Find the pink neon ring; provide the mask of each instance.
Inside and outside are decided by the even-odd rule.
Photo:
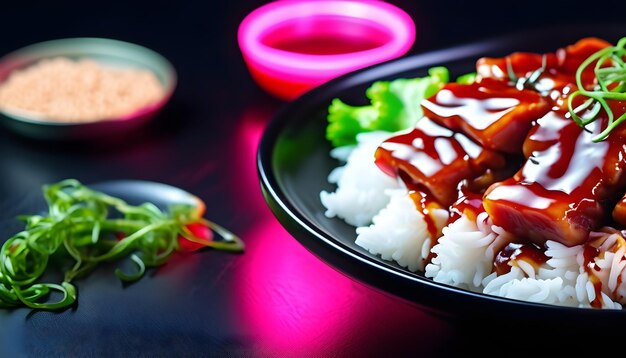
[[[259,85],[271,93],[283,99],[292,99],[313,88],[331,79],[352,71],[402,56],[411,48],[415,39],[415,25],[410,16],[400,9],[386,2],[374,0],[284,0],[270,3],[260,7],[249,14],[241,23],[238,34],[239,45],[246,63],[253,77]],[[316,36],[357,36],[362,39],[372,39],[374,43],[365,48],[354,48],[343,53],[315,53],[315,51],[296,51],[276,45],[279,41],[290,40],[294,44],[307,42],[297,36]]]

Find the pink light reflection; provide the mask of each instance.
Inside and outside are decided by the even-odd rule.
[[[242,180],[236,187],[247,188],[243,196],[249,199],[252,206],[259,209],[255,224],[246,232],[241,235],[249,246],[248,255],[241,266],[241,293],[246,294],[241,303],[247,322],[252,324],[256,333],[261,335],[263,340],[269,342],[278,349],[298,347],[303,352],[313,352],[319,345],[318,336],[339,336],[352,325],[344,319],[344,314],[336,314],[336,310],[343,310],[352,306],[355,291],[353,282],[329,267],[307,251],[288,233],[274,217],[261,194],[256,171],[256,150],[265,126],[262,114],[247,112],[237,135],[244,148],[240,148],[242,159],[236,161],[241,167],[241,175],[236,176]]]
[[[255,217],[248,230],[241,234],[248,247],[245,257],[236,268],[238,287],[233,297],[241,315],[240,320],[271,354],[317,355],[331,352],[347,345],[346,340],[363,343],[362,352],[383,352],[389,349],[406,349],[406,342],[416,343],[441,339],[442,324],[415,307],[385,295],[358,283],[334,270],[310,253],[291,236],[274,217],[262,196],[256,172],[256,150],[269,115],[262,110],[255,109],[245,112],[237,131],[238,153],[235,162],[237,174],[231,177],[241,180],[237,185],[242,191],[241,196],[247,198],[247,210],[255,210]],[[397,342],[404,342],[405,346],[392,347]],[[378,336],[380,340],[371,341],[371,336]]]

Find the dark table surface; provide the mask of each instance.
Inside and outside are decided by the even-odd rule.
[[[27,309],[0,312],[0,356],[381,356],[386,355],[427,356],[476,352],[492,355],[512,346],[519,353],[520,344],[501,341],[498,349],[476,341],[498,331],[497,327],[455,322],[434,315],[417,306],[356,282],[323,263],[294,240],[275,219],[261,196],[255,162],[257,144],[268,121],[285,103],[263,92],[249,77],[236,42],[237,26],[244,16],[265,1],[157,1],[146,2],[15,2],[2,5],[0,25],[0,55],[31,43],[59,38],[90,36],[120,39],[153,48],[172,61],[179,74],[179,86],[164,113],[129,140],[86,146],[31,141],[0,128],[0,232],[6,236],[20,227],[13,217],[29,208],[29,198],[39,195],[41,185],[72,177],[87,183],[118,179],[142,179],[170,184],[196,194],[208,204],[206,216],[239,234],[248,247],[241,256],[211,250],[177,256],[165,267],[155,270],[138,283],[124,287],[110,271],[97,270],[90,279],[78,281],[79,303],[75,308],[59,312],[32,312]],[[624,13],[624,1],[606,1],[597,7],[536,2],[457,2],[392,0],[411,15],[417,24],[417,39],[409,55],[508,33],[550,25],[568,25],[600,19],[616,23]]]

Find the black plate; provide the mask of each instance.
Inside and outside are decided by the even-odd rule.
[[[572,43],[583,37],[596,36],[614,42],[626,33],[624,25],[604,26],[553,28],[501,37],[468,45],[418,55],[394,61],[349,74],[319,87],[286,106],[272,121],[267,128],[258,151],[258,169],[265,198],[276,216],[292,235],[311,251],[332,266],[360,281],[450,317],[466,319],[501,319],[506,312],[507,320],[541,320],[547,318],[585,323],[617,323],[626,319],[626,311],[582,309],[531,303],[481,294],[434,282],[420,274],[415,274],[369,253],[354,243],[356,235],[353,228],[340,220],[326,218],[319,197],[320,190],[335,190],[327,181],[327,174],[340,163],[328,156],[331,147],[325,138],[327,108],[333,98],[338,97],[350,104],[366,104],[365,90],[373,81],[426,75],[428,67],[442,65],[450,69],[452,77],[475,70],[475,61],[482,56],[501,56],[517,51],[548,52]]]

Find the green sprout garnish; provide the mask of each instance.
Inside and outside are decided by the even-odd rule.
[[[584,61],[576,71],[576,83],[579,88],[568,97],[568,109],[573,120],[580,126],[584,128],[589,124],[598,119],[598,115],[603,108],[606,113],[608,121],[606,128],[592,140],[596,143],[606,139],[617,126],[626,120],[626,112],[616,119],[607,101],[612,100],[626,100],[626,66],[624,62],[626,41],[626,36],[613,47],[607,47],[593,54]],[[593,90],[588,90],[583,87],[582,80],[582,73],[595,61],[594,71],[597,83]],[[580,96],[587,98],[582,104],[575,108],[573,107],[574,99]],[[578,115],[585,110],[589,110],[584,118]]]
[[[123,282],[136,281],[144,275],[146,268],[163,265],[174,252],[181,249],[181,239],[215,249],[239,252],[243,250],[243,244],[239,238],[220,226],[201,217],[203,209],[189,204],[172,205],[168,211],[163,211],[151,203],[146,203],[136,206],[130,205],[121,199],[91,189],[75,180],[70,179],[43,187],[44,195],[49,207],[46,215],[30,215],[20,217],[26,224],[25,229],[8,239],[0,250],[0,308],[29,307],[35,309],[54,310],[68,307],[76,301],[77,295],[73,280],[85,276],[102,263],[127,260],[136,268],[129,273],[118,268],[115,273]],[[188,225],[203,225],[221,236],[221,240],[196,237],[189,229]],[[55,272],[54,268],[65,276],[60,284],[39,282],[49,277],[48,272]],[[50,298],[51,291],[59,291],[63,295],[58,301]]]

